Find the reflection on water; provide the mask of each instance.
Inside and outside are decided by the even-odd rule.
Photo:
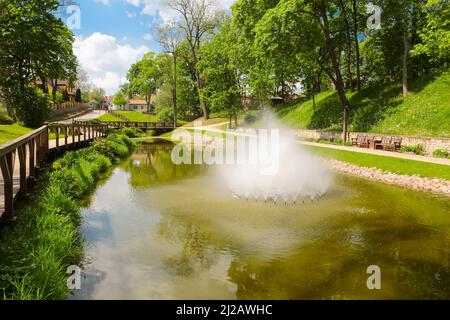
[[[82,289],[74,293],[74,299],[335,299],[450,298],[450,200],[446,198],[344,176],[337,176],[332,189],[320,203],[307,203],[300,205],[267,204],[231,199],[226,188],[217,177],[213,169],[200,166],[174,166],[170,159],[171,144],[141,146],[137,153],[120,166],[97,192],[86,210],[83,231],[88,241],[85,277],[82,281]],[[368,265],[378,265],[381,269],[382,290],[368,290],[366,285]]]

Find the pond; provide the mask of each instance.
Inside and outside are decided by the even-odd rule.
[[[115,169],[98,189],[84,212],[83,234],[87,240],[85,271],[81,289],[73,293],[70,299],[399,299],[450,298],[450,202],[448,198],[337,174],[329,191],[319,202],[291,203],[267,203],[234,199],[226,186],[218,181],[214,171],[204,165],[174,165],[170,157],[172,144],[141,145],[136,153]],[[367,268],[372,265],[379,266],[381,273],[381,290],[369,290],[367,286]]]

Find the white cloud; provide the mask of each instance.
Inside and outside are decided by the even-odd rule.
[[[176,20],[180,18],[178,12],[177,12],[168,6],[169,0],[125,0],[129,3],[133,3],[136,6],[143,5],[142,13],[148,15],[156,17],[160,19],[165,23]],[[218,9],[229,9],[230,7],[237,0],[216,0],[216,5]]]
[[[125,77],[129,67],[143,56],[149,49],[145,46],[134,47],[130,45],[121,45],[116,42],[116,38],[109,35],[98,33],[94,33],[87,38],[77,37],[74,44],[74,52],[83,68],[87,73],[95,86],[103,88],[109,96],[113,94],[118,90],[120,84],[125,83]]]
[[[125,14],[126,14],[128,18],[133,18],[137,16],[138,15],[134,12],[132,12],[126,11]]]
[[[104,5],[109,5],[109,1],[111,0],[96,0],[94,1],[99,2]]]
[[[143,39],[146,40],[152,40],[153,38],[151,34],[144,34]]]
[[[138,7],[140,4],[140,0],[126,0],[126,2],[134,6]]]

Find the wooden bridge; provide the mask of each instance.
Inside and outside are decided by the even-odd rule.
[[[52,124],[43,126],[35,130],[30,133],[10,142],[0,145],[0,167],[1,171],[0,184],[0,219],[2,223],[9,223],[15,221],[14,208],[14,202],[19,197],[25,197],[27,194],[29,182],[34,180],[37,172],[41,169],[49,152],[54,150],[74,148],[93,140],[98,137],[103,137],[107,136],[108,124],[75,124]]]
[[[119,121],[115,122],[103,122],[101,123],[108,126],[111,128],[119,129],[126,128],[134,128],[144,130],[171,130],[175,129],[173,123],[157,122],[143,122],[123,121],[121,122]],[[74,124],[82,125],[83,124],[89,123],[89,121],[74,121]]]

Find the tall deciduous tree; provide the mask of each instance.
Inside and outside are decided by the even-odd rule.
[[[129,71],[128,70],[127,78],[129,82],[129,86],[128,88],[130,96],[138,95],[146,100],[147,106],[147,111],[150,112],[150,104],[151,98],[156,92],[160,76],[160,72],[159,72],[155,54],[153,52],[149,52],[139,61],[132,65]]]
[[[173,112],[173,119],[174,125],[176,128],[177,122],[177,72],[178,50],[180,46],[181,42],[181,35],[180,28],[175,22],[170,22],[163,26],[158,29],[158,38],[160,43],[164,49],[164,51],[172,56],[173,63],[173,67],[171,71],[170,82],[172,88]]]
[[[77,62],[72,52],[73,35],[60,19],[56,18],[54,14],[60,3],[55,0],[25,1],[19,0],[0,0],[0,84],[1,90],[5,95],[12,94],[24,94],[27,86],[39,77],[43,80],[43,88],[45,92],[47,79],[65,78],[69,80],[74,80],[75,70]],[[12,108],[17,106],[10,106],[9,112],[12,112]],[[17,99],[9,99],[16,101],[21,101]]]
[[[402,75],[402,79],[403,97],[408,95],[408,68],[409,46],[409,9],[408,0],[403,0],[402,12],[403,16],[403,57],[402,62],[403,60]]]
[[[215,5],[214,0],[169,0],[169,6],[179,14],[182,18],[180,26],[190,50],[191,65],[194,72],[197,84],[200,101],[205,119],[209,119],[209,109],[207,103],[201,97],[200,92],[204,86],[204,82],[199,71],[198,64],[201,59],[200,52],[201,47],[206,37],[210,33],[216,28],[220,21],[220,16]]]
[[[231,53],[234,39],[231,27],[230,22],[226,20],[222,25],[218,34],[216,34],[210,42],[204,45],[201,51],[202,59],[199,64],[202,78],[205,80],[205,85],[201,91],[202,98],[206,100],[210,105],[213,111],[224,111],[228,113],[230,120],[230,128],[233,115],[235,120],[235,125],[237,128],[237,112],[241,106],[240,77],[237,66],[235,64]]]

